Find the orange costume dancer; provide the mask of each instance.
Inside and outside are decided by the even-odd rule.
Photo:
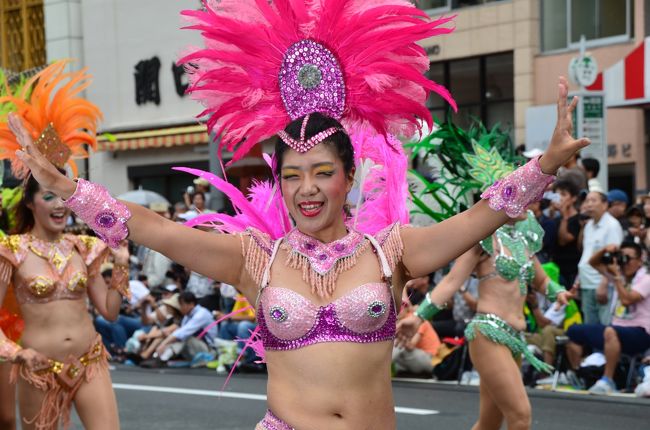
[[[0,331],[0,361],[12,361],[11,382],[18,384],[18,396],[24,429],[54,429],[61,420],[66,428],[70,422],[70,412],[73,401],[85,427],[119,428],[116,403],[110,380],[107,362],[108,355],[87,311],[87,298],[91,301],[99,313],[107,319],[116,319],[123,295],[128,296],[128,252],[124,246],[113,253],[115,264],[110,285],[106,285],[98,269],[108,256],[110,250],[102,241],[94,237],[63,234],[69,213],[62,200],[36,182],[32,176],[27,176],[23,185],[23,198],[18,207],[18,233],[0,239],[0,299],[14,295],[24,319],[25,327],[20,347],[11,333]],[[94,105],[75,96],[90,83],[86,71],[65,73],[67,60],[49,66],[28,81],[20,93],[0,98],[0,103],[15,103],[16,112],[42,152],[60,169],[67,164],[76,172],[71,156],[86,156],[84,145],[94,146],[96,129],[101,113]],[[18,143],[10,130],[12,118],[0,120],[0,158],[12,158],[12,171],[19,177],[24,177],[30,172],[14,155]]]

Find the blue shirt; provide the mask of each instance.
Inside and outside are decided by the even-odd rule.
[[[183,341],[192,336],[196,336],[202,332],[205,328],[214,322],[213,316],[210,311],[200,305],[196,305],[188,314],[183,317],[180,327],[173,332],[172,335],[179,340]],[[214,326],[206,334],[204,340],[209,343],[216,335],[216,326]]]

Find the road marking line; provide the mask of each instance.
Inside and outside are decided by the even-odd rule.
[[[114,383],[113,388],[118,389],[136,391],[141,391],[165,393],[195,395],[201,396],[216,397],[240,399],[266,401],[267,399],[266,395],[246,393],[226,391],[223,392],[219,391],[170,387],[129,384]],[[396,413],[415,415],[433,415],[441,413],[436,410],[401,407],[397,406],[395,409]]]

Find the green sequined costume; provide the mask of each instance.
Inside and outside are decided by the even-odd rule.
[[[472,342],[476,337],[477,330],[492,342],[503,345],[511,351],[514,358],[516,359],[523,355],[528,362],[536,369],[541,372],[552,373],[554,368],[540,360],[529,350],[525,339],[522,332],[517,330],[501,318],[493,314],[477,313],[467,326],[464,333],[467,340]]]
[[[486,279],[497,275],[508,281],[518,280],[521,295],[527,294],[527,288],[534,278],[535,272],[533,261],[534,255],[541,250],[544,231],[531,211],[528,211],[527,218],[512,225],[503,225],[495,233],[499,249],[495,251],[492,235],[480,242],[483,249],[490,255],[495,255],[495,273],[482,277]],[[509,251],[510,255],[504,253],[505,248]]]

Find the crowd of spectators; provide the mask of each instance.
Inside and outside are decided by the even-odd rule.
[[[157,252],[142,246],[132,245],[130,278],[131,300],[124,304],[117,321],[108,321],[98,315],[94,319],[96,328],[115,361],[149,368],[172,367],[211,367],[225,373],[236,363],[240,371],[264,371],[263,365],[256,363],[257,358],[251,349],[244,349],[245,342],[256,328],[255,312],[243,296],[238,295],[235,288],[186,269]],[[209,202],[208,182],[197,178],[184,197],[185,201],[177,203],[172,207],[165,203],[151,203],[150,208],[161,216],[180,222],[185,222],[210,211],[205,204]],[[101,270],[103,276],[110,278],[113,265],[106,263]]]
[[[526,338],[530,348],[549,364],[559,366],[559,380],[576,388],[587,389],[594,394],[609,394],[619,390],[636,390],[639,395],[650,396],[650,275],[647,271],[650,239],[650,195],[631,196],[621,189],[604,189],[598,179],[599,165],[597,160],[588,158],[580,161],[577,156],[566,164],[541,201],[530,206],[545,233],[543,248],[537,256],[548,275],[571,291],[576,298],[566,306],[548,302],[544,296],[532,291],[527,294],[523,313],[527,322]],[[463,329],[476,310],[478,292],[475,278],[471,278],[456,295],[446,310],[436,316],[431,325],[444,345],[457,349],[462,342]],[[445,274],[441,271],[428,278],[413,280],[408,285],[411,303],[415,304]],[[416,354],[396,351],[394,355],[397,370],[403,370],[405,358],[409,358],[411,365],[406,371],[431,376],[430,369],[412,363],[421,361],[425,350]],[[546,383],[554,379],[551,375],[533,374],[532,382]],[[440,353],[431,353],[433,363],[440,362]],[[413,340],[412,348],[419,348],[421,336]],[[449,355],[448,360],[460,360],[459,356]],[[526,379],[525,365],[521,375]],[[465,370],[456,365],[458,372]]]

